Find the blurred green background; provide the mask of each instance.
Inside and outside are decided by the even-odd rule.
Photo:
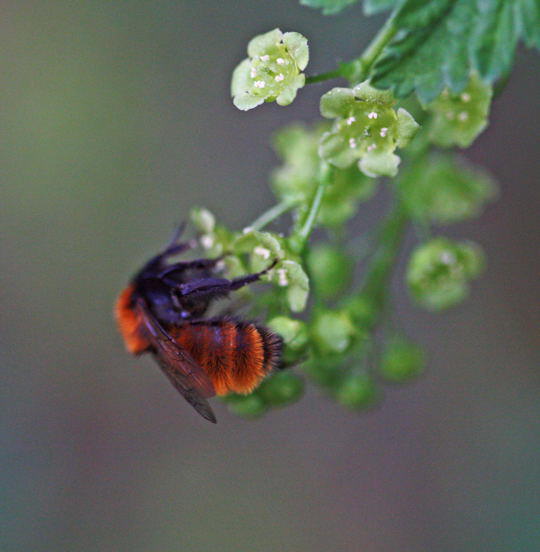
[[[208,424],[188,407],[148,359],[134,359],[125,354],[111,315],[114,297],[140,263],[156,250],[193,205],[207,205],[232,227],[242,227],[273,201],[265,180],[276,160],[268,144],[269,135],[290,120],[315,118],[323,84],[310,87],[287,109],[270,104],[246,114],[234,109],[228,95],[230,72],[243,56],[248,38],[275,27],[302,32],[311,42],[310,74],[331,69],[337,60],[350,58],[364,47],[382,20],[364,18],[359,6],[327,19],[291,0],[267,2],[183,1],[52,2],[3,0],[0,24],[1,230],[2,496],[0,542],[1,551],[280,551],[409,552],[536,551],[540,549],[540,388],[538,324],[538,198],[539,58],[522,50],[507,90],[493,105],[491,126],[467,155],[488,168],[502,184],[502,196],[480,220],[451,228],[449,234],[482,242],[489,256],[489,269],[466,304],[439,317],[413,309],[399,279],[395,280],[400,320],[412,337],[428,345],[430,368],[422,380],[404,387],[389,387],[383,405],[365,414],[350,413],[311,389],[304,401],[254,422],[239,420],[217,402],[218,426]],[[357,222],[358,233],[381,217],[384,202],[379,198],[363,207]]]

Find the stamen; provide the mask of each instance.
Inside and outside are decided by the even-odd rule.
[[[213,236],[209,235],[203,235],[200,239],[201,246],[205,249],[210,249],[214,244],[214,240]]]
[[[271,253],[268,249],[261,246],[258,246],[254,248],[254,253],[264,259],[268,259],[270,257]]]
[[[278,282],[279,286],[283,287],[288,286],[289,282],[286,269],[282,268],[281,268],[277,270],[278,278]]]

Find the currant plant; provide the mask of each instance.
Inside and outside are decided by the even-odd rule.
[[[271,285],[264,294],[243,290],[258,317],[284,338],[284,363],[299,369],[281,371],[269,377],[249,396],[232,395],[225,399],[233,413],[254,418],[272,408],[289,404],[301,398],[307,378],[347,408],[360,409],[378,402],[385,384],[407,382],[421,373],[427,360],[423,348],[406,337],[393,320],[389,284],[405,233],[414,226],[418,242],[411,252],[403,278],[413,302],[419,307],[438,312],[461,303],[470,292],[471,283],[481,275],[485,260],[479,244],[452,240],[442,233],[443,226],[479,216],[488,202],[497,196],[497,187],[484,170],[473,166],[452,148],[467,148],[486,129],[492,98],[503,89],[509,75],[518,42],[540,49],[540,4],[533,0],[363,0],[365,15],[392,10],[385,23],[361,55],[321,75],[305,75],[309,59],[308,40],[299,33],[275,29],[253,38],[247,46],[248,57],[237,66],[232,75],[231,92],[235,107],[245,111],[274,101],[282,107],[291,104],[303,86],[340,79],[340,87],[328,86],[320,99],[320,118],[309,124],[292,122],[271,139],[281,163],[270,175],[270,185],[278,201],[243,230],[231,230],[220,224],[207,209],[193,209],[191,216],[201,246],[209,256],[222,256],[229,277],[262,270],[274,262],[274,267],[262,278]],[[388,213],[378,228],[362,236],[350,236],[347,224],[383,184],[392,197]],[[336,13],[359,0],[300,0],[301,4],[320,9],[324,15]],[[266,230],[271,223],[286,216],[291,222],[286,235]],[[317,227],[321,238],[314,244],[309,239]]]

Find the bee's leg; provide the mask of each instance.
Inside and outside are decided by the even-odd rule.
[[[198,259],[190,261],[182,261],[174,264],[168,267],[161,272],[158,277],[163,279],[165,283],[173,286],[179,284],[174,277],[174,273],[177,272],[181,273],[186,270],[211,270],[223,260],[223,256],[212,259]]]
[[[267,268],[259,272],[230,280],[222,278],[203,278],[179,285],[176,287],[181,297],[188,297],[192,298],[204,296],[212,296],[216,297],[225,296],[229,293],[256,281],[264,274],[274,267],[277,261]]]

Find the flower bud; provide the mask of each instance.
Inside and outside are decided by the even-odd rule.
[[[209,234],[213,233],[215,226],[215,217],[208,209],[204,208],[193,208],[190,213],[190,217],[192,223],[199,233],[204,234]]]
[[[487,125],[492,93],[492,88],[488,85],[483,83],[477,75],[473,73],[466,88],[458,94],[446,89],[431,103],[426,106],[427,110],[433,114],[433,118],[429,128],[429,135],[434,144],[443,147],[451,147],[456,145],[462,148],[468,147],[484,129]]]
[[[387,380],[393,382],[403,382],[415,377],[423,371],[425,364],[425,357],[423,349],[416,344],[404,338],[394,338],[387,343],[382,354],[379,367],[380,374]]]
[[[313,343],[322,353],[342,353],[346,351],[351,343],[356,331],[350,318],[345,311],[331,311],[321,311],[315,318],[311,328]]]
[[[354,409],[360,409],[372,405],[376,397],[376,388],[372,379],[367,372],[362,371],[360,372],[353,372],[346,375],[339,383],[335,390],[336,399],[344,406]]]
[[[268,327],[281,336],[286,346],[292,350],[296,351],[302,349],[306,344],[308,340],[307,328],[303,321],[283,316],[276,316],[268,322]]]
[[[327,245],[320,245],[311,247],[308,257],[308,261],[309,271],[312,278],[312,282],[319,295],[324,299],[332,299],[339,295],[351,282],[353,265],[351,257],[338,248]]]
[[[267,407],[263,399],[255,393],[246,396],[240,395],[232,395],[227,397],[226,400],[227,405],[230,411],[239,416],[247,418],[254,418],[259,417],[267,411]]]
[[[467,296],[469,289],[469,281],[479,275],[484,265],[484,259],[481,249],[477,245],[470,243],[458,243],[445,238],[435,238],[420,246],[413,252],[408,265],[406,278],[411,294],[419,304],[430,310],[442,310],[455,305],[462,301]]]
[[[262,382],[257,391],[257,395],[260,396],[265,403],[271,406],[281,406],[295,402],[302,396],[304,388],[304,382],[302,378],[296,374],[290,371],[282,371],[275,373]]]

